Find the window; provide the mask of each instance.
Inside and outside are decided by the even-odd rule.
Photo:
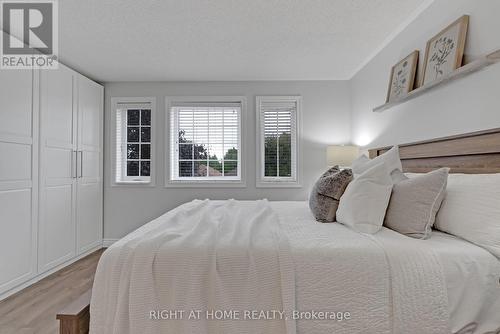
[[[115,118],[115,137],[116,141],[115,158],[115,183],[136,183],[138,184],[151,183],[153,166],[152,158],[153,152],[153,139],[154,105],[154,101],[150,99],[140,98],[131,99],[129,98],[117,99],[113,98],[113,107]]]
[[[260,96],[256,100],[258,135],[258,171],[257,186],[263,187],[284,186],[299,186],[298,149],[298,140],[299,136],[298,125],[300,113],[301,98],[297,96],[280,96],[276,97]]]
[[[220,98],[216,100],[212,97],[213,101],[205,102],[199,99],[192,98],[191,102],[187,97],[179,101],[171,101],[168,105],[170,116],[170,183],[192,183],[196,184],[205,183],[241,183],[242,177],[241,122],[242,108],[244,101],[240,99],[236,101],[232,98]]]

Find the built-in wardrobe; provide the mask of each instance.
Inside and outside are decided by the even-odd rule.
[[[59,69],[43,70],[0,70],[0,299],[30,284],[102,246],[103,104],[103,86],[60,64]]]

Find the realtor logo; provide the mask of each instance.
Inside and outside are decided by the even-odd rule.
[[[58,64],[57,59],[58,44],[57,33],[57,0],[24,1],[8,0],[1,0],[1,16],[2,22],[1,27],[3,31],[1,38],[1,59],[0,68],[5,69],[30,69],[34,68],[51,69],[56,69]]]

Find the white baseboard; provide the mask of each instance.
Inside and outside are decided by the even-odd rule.
[[[48,276],[81,259],[92,253],[97,250],[103,247],[101,243],[98,245],[86,251],[78,256],[67,261],[45,272],[39,274],[27,281],[11,289],[0,294],[0,301],[26,288]]]
[[[112,244],[119,240],[120,239],[103,239],[103,247],[106,248],[110,247]]]

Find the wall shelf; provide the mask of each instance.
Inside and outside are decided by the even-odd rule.
[[[381,112],[401,104],[418,97],[439,86],[441,86],[471,74],[500,61],[500,49],[490,54],[481,57],[459,68],[453,72],[435,81],[412,91],[407,95],[397,100],[386,103],[373,109],[373,112]]]

